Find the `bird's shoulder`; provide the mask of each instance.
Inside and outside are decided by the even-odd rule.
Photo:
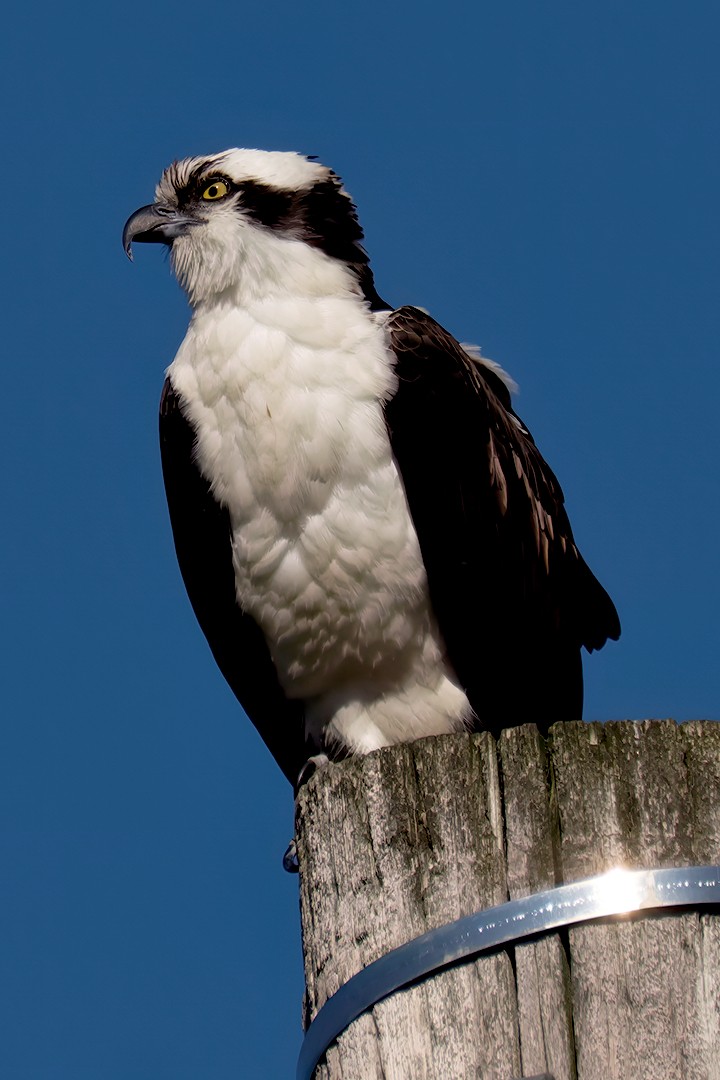
[[[511,388],[514,384],[500,367],[482,356],[479,350],[460,343],[458,339],[423,309],[408,305],[387,313],[386,324],[396,361],[396,372],[399,379],[416,381],[423,375],[432,377],[436,385],[447,384],[474,390],[477,394],[486,394],[497,400],[497,405],[512,412]]]
[[[426,421],[431,409],[435,434],[446,436],[446,446],[466,444],[487,460],[492,488],[496,491],[502,513],[506,513],[508,484],[521,488],[525,505],[538,502],[556,517],[569,542],[573,547],[572,534],[564,509],[564,496],[557,478],[540,453],[531,432],[513,408],[509,377],[500,368],[459,342],[457,338],[424,310],[413,306],[404,306],[389,313],[387,327],[394,356],[398,390],[390,412],[396,427],[407,426],[411,413],[424,403]]]

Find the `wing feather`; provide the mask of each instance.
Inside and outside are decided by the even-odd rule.
[[[397,392],[386,406],[386,420],[427,569],[431,597],[451,662],[469,695],[480,725],[495,729],[532,719],[546,726],[554,720],[580,718],[582,705],[581,645],[592,651],[621,633],[616,608],[581,557],[574,540],[559,483],[519,417],[514,413],[508,388],[493,370],[475,361],[449,333],[422,310],[406,306],[392,313],[387,321],[399,381]]]

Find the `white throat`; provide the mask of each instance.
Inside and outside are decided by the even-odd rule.
[[[173,268],[193,307],[215,303],[245,307],[258,301],[286,297],[313,299],[332,296],[362,297],[357,277],[345,264],[301,240],[286,234],[277,235],[246,220],[231,206],[221,212],[217,210],[208,222],[175,240],[172,252]]]

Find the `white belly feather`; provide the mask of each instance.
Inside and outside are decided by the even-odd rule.
[[[443,658],[444,650],[430,607],[420,550],[384,424],[382,405],[396,388],[381,317],[373,318],[356,298],[324,298],[256,301],[245,309],[219,306],[196,313],[168,375],[184,399],[198,435],[198,463],[217,497],[230,511],[236,591],[239,604],[261,625],[286,694],[305,700],[309,731],[319,742],[330,739],[361,753],[399,741],[461,729],[471,716],[469,703]]]

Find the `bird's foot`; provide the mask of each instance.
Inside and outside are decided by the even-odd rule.
[[[312,756],[305,762],[298,775],[295,786],[295,797],[296,801],[302,787],[317,770],[329,762],[328,756],[322,752]],[[298,873],[299,865],[296,839],[292,838],[283,856],[282,864],[285,871],[289,873]]]
[[[329,757],[324,753],[318,753],[308,758],[302,767],[298,775],[295,785],[295,800],[297,798],[301,789],[315,773],[320,768],[329,763]]]
[[[293,836],[283,856],[282,862],[283,868],[287,873],[296,874],[299,870],[299,864],[296,840]]]

